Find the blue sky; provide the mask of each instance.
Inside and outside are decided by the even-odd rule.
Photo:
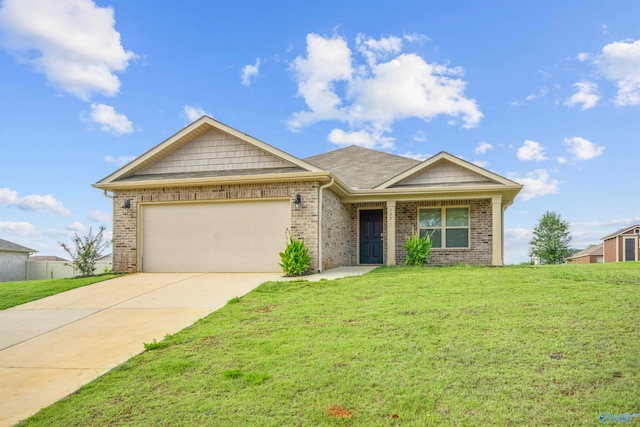
[[[640,153],[640,3],[636,1],[319,1],[180,1],[3,0],[0,4],[0,237],[37,250],[43,255],[65,255],[57,244],[103,224],[111,231],[111,201],[90,185],[167,138],[203,113],[300,158],[354,144],[422,159],[444,150],[526,185],[505,216],[505,262],[527,261],[532,229],[546,210],[556,211],[571,224],[574,248],[583,248],[607,234],[640,221],[637,166]]]

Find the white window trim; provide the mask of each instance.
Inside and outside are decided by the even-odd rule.
[[[442,230],[441,235],[441,247],[432,247],[432,250],[439,251],[452,251],[467,250],[471,249],[470,239],[471,241],[471,226],[470,205],[460,205],[458,206],[419,206],[417,209],[417,229],[419,234],[421,229],[420,224],[420,210],[433,209],[441,209],[441,225],[439,228]],[[466,247],[446,247],[446,229],[468,229],[468,241]],[[458,209],[461,208],[466,208],[468,213],[468,226],[456,226],[446,227],[446,209]]]

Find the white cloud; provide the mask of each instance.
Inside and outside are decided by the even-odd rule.
[[[559,164],[564,164],[568,163],[568,159],[564,157],[560,156],[561,157],[557,157],[557,160]]]
[[[104,161],[108,163],[115,163],[121,166],[126,164],[136,159],[136,156],[120,156],[116,157],[109,155],[104,156]]]
[[[0,204],[6,206],[14,206],[22,210],[38,212],[50,212],[66,216],[72,213],[64,207],[62,202],[56,199],[51,195],[30,195],[22,197],[19,197],[17,192],[5,187],[0,189]]]
[[[338,108],[342,102],[340,98],[335,92],[335,82],[350,80],[353,72],[351,65],[351,51],[342,37],[336,36],[328,39],[312,33],[307,35],[307,58],[298,56],[293,62],[291,68],[298,83],[298,95],[304,98],[309,110],[294,113],[288,123],[291,130],[298,130],[303,127],[318,121],[347,118]]]
[[[630,226],[640,221],[640,215],[632,218],[615,219],[606,221],[594,221],[580,222],[572,223],[572,226],[579,227],[589,227],[593,228],[598,227],[611,227],[609,226],[621,227]],[[616,231],[615,229],[611,232]]]
[[[259,71],[261,60],[260,62],[260,58],[256,58],[256,62],[252,65],[250,64],[243,67],[242,72],[242,77],[241,81],[242,85],[246,86],[250,86],[252,78],[259,75]]]
[[[80,233],[84,232],[85,228],[83,224],[79,222],[75,222],[71,224],[70,224],[65,227],[66,229],[67,230]]]
[[[544,154],[544,149],[540,143],[533,141],[529,140],[525,140],[524,145],[518,149],[517,154],[517,158],[522,161],[529,161],[533,160],[538,161],[542,161],[547,159]]]
[[[90,219],[93,221],[98,222],[105,222],[110,221],[111,218],[109,214],[100,211],[94,210],[93,210],[89,212],[88,217]]]
[[[417,55],[401,53],[403,45],[401,37],[392,36],[374,39],[359,35],[356,40],[356,52],[364,56],[364,63],[359,64],[354,60],[352,51],[343,37],[335,36],[329,38],[310,33],[307,37],[307,57],[298,56],[290,66],[298,85],[298,95],[304,99],[307,109],[293,113],[288,122],[289,129],[295,132],[318,121],[335,120],[349,123],[349,134],[363,131],[372,135],[390,132],[395,121],[410,118],[420,118],[427,121],[439,115],[449,116],[462,121],[462,126],[468,128],[476,126],[483,117],[475,101],[464,96],[466,82],[460,79],[463,69],[429,62]]]
[[[529,200],[535,197],[558,193],[559,189],[560,181],[550,178],[548,171],[542,169],[538,169],[532,172],[529,172],[523,177],[516,174],[509,174],[510,179],[524,185],[524,187],[518,196],[524,201]]]
[[[505,229],[504,233],[505,235],[505,239],[524,240],[529,241],[533,235],[532,230],[524,228],[514,228],[510,229]]]
[[[114,10],[109,7],[99,7],[91,0],[5,0],[0,11],[0,25],[3,29],[3,36],[0,42],[3,48],[14,55],[18,62],[30,64],[36,71],[45,75],[48,82],[54,86],[85,100],[94,92],[112,96],[118,93],[120,86],[120,81],[115,73],[124,71],[132,59],[137,56],[132,52],[125,50],[121,44],[120,35],[115,29]]]
[[[420,153],[414,153],[409,151],[399,155],[401,156],[411,158],[415,160],[423,161],[433,156],[432,154]]]
[[[392,148],[394,144],[394,139],[390,137],[385,137],[380,133],[363,131],[358,131],[346,132],[341,129],[333,129],[328,136],[328,140],[333,143],[340,146],[358,145],[367,148]]]
[[[472,163],[480,167],[485,168],[489,165],[489,162],[484,160],[474,160]]]
[[[21,236],[31,236],[36,234],[36,230],[34,226],[30,223],[26,222],[12,221],[0,221],[0,232]]]
[[[601,97],[598,94],[598,88],[597,84],[587,81],[582,82],[578,82],[572,85],[579,90],[571,96],[564,104],[570,106],[581,104],[582,111],[595,107]]]
[[[595,59],[595,63],[606,78],[616,83],[618,91],[615,101],[616,105],[625,106],[640,105],[640,40],[633,41],[622,41],[609,44],[603,47],[602,54]]]
[[[586,139],[581,137],[570,137],[563,140],[564,144],[569,146],[568,150],[576,159],[581,160],[588,160],[599,156],[604,152],[605,147],[601,146],[597,146],[593,143]]]
[[[364,34],[359,34],[356,38],[356,44],[357,48],[365,58],[370,67],[374,67],[379,60],[385,59],[392,55],[399,53],[402,48],[402,38],[397,37],[397,36],[383,37],[377,40],[376,39],[366,38]]]
[[[205,115],[209,115],[205,110],[200,107],[187,105],[184,105],[183,109],[186,117],[189,122],[192,122],[196,120]]]
[[[544,97],[549,92],[548,88],[544,87],[542,88],[541,88],[539,92],[530,94],[525,98],[527,102],[538,98]]]
[[[425,142],[427,139],[427,135],[425,131],[422,131],[420,130],[416,132],[415,133],[412,137],[413,140],[417,142]]]
[[[484,154],[488,151],[493,149],[494,148],[491,144],[484,142],[480,142],[475,149],[475,154]]]
[[[58,229],[47,229],[49,230],[45,230],[44,234],[49,237],[54,239],[65,238],[71,238],[75,237],[76,233],[76,232],[70,230],[64,229],[66,230]]]
[[[102,131],[118,135],[133,133],[133,127],[132,123],[125,115],[117,113],[113,107],[105,104],[95,104],[91,103],[91,112],[88,121],[99,124]]]
[[[576,57],[578,61],[583,62],[589,59],[589,54],[585,52],[580,52]]]

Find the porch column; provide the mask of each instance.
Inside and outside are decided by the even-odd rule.
[[[502,198],[501,196],[492,197],[492,266],[503,266],[503,221]]]
[[[386,205],[387,207],[387,230],[386,234],[387,246],[387,265],[395,265],[396,263],[396,220],[396,201],[387,201]]]

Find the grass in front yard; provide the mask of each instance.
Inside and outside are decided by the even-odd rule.
[[[598,425],[600,413],[640,413],[640,262],[609,265],[490,268],[462,267],[440,268],[382,268],[362,277],[312,283],[301,281],[264,284],[246,296],[166,340],[165,345],[139,355],[65,399],[33,416],[25,425],[110,426],[130,425],[155,426],[192,425],[285,426],[352,425],[362,426],[431,425]]]
[[[0,310],[5,309],[73,289],[118,277],[116,274],[104,274],[104,275],[82,278],[69,278],[46,280],[4,282],[0,283]]]

